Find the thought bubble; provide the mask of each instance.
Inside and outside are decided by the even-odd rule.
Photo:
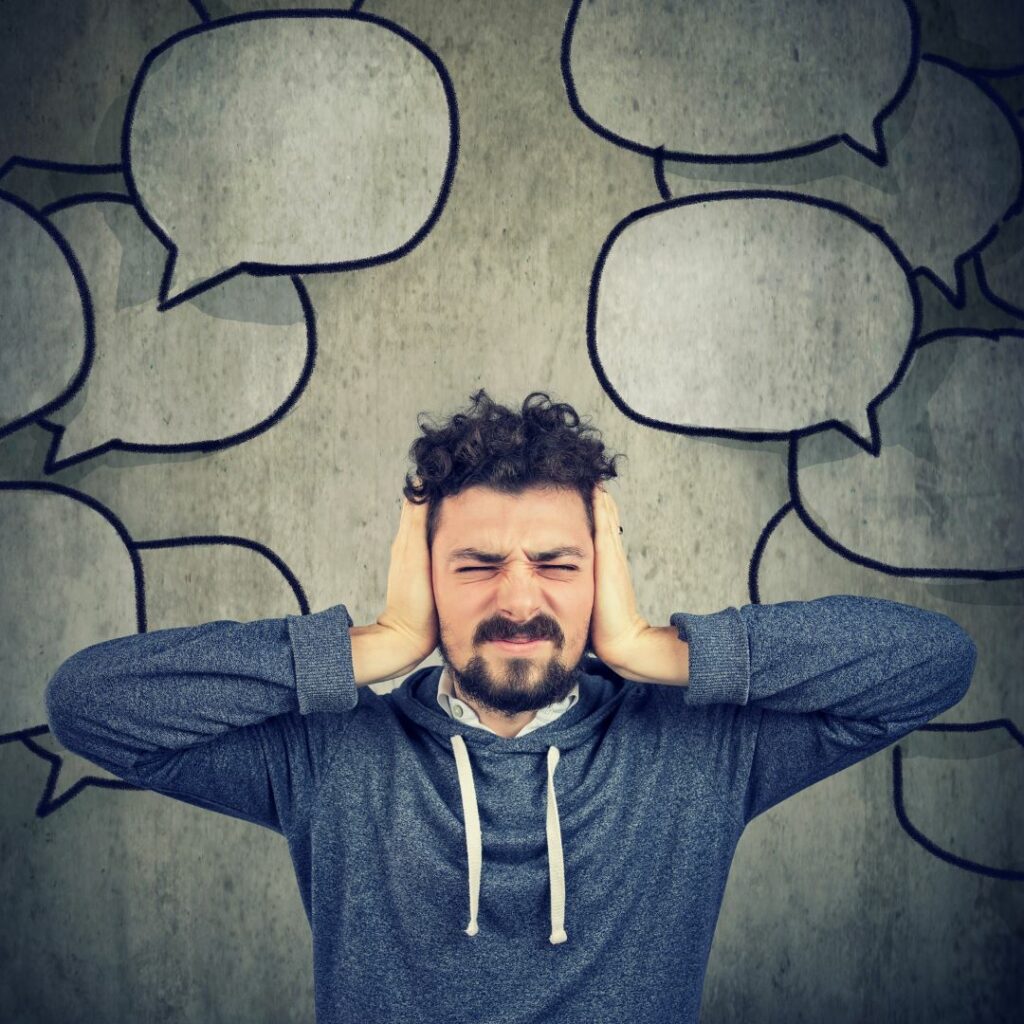
[[[294,11],[227,17],[176,35],[149,53],[134,83],[124,128],[123,149],[129,184],[149,226],[170,248],[160,296],[168,307],[244,269],[263,274],[350,270],[396,259],[419,243],[439,216],[450,188],[457,148],[457,118],[454,90],[440,59],[418,39],[392,22],[363,13]]]
[[[82,401],[71,403],[47,418],[65,428],[46,468],[51,472],[110,448],[145,450],[201,448],[206,451],[242,441],[271,426],[297,399],[309,378],[315,351],[314,313],[299,279],[238,276],[194,300],[160,313],[157,296],[166,253],[126,199],[81,197],[48,213],[77,255],[90,286],[95,312],[95,359],[82,389]]]
[[[100,126],[113,112],[120,123],[127,101],[126,82],[134,75],[148,50],[172,33],[197,23],[199,16],[188,0],[112,0],[3,0],[3,59],[0,63],[0,92],[3,96],[3,116],[0,120],[0,178],[13,157],[34,163],[69,165],[117,165],[121,160],[117,138],[107,141]]]
[[[592,278],[588,324],[591,353],[599,378],[627,413],[642,422],[672,430],[769,439],[833,420],[872,447],[875,443],[868,406],[894,377],[917,326],[919,299],[904,258],[880,229],[862,223],[854,212],[838,205],[783,192],[721,192],[686,198],[636,211],[617,225],[603,246]]]
[[[947,330],[922,338],[900,383],[877,406],[876,415],[883,446],[878,457],[871,457],[832,430],[799,439],[795,473],[800,503],[808,519],[840,554],[874,568],[923,573],[946,572],[1024,575],[1024,414],[1024,331],[989,333]]]
[[[0,438],[65,402],[88,370],[93,354],[93,313],[88,288],[78,262],[65,239],[39,214],[17,197],[0,189]]]
[[[881,125],[911,81],[918,59],[916,14],[908,0],[867,0],[854,4],[799,0],[780,5],[753,5],[745,0],[699,0],[689,3],[653,4],[640,0],[573,0],[561,44],[563,77],[572,109],[593,131],[632,150],[679,159],[737,161],[795,155],[842,141],[879,162],[884,162],[885,146]]]

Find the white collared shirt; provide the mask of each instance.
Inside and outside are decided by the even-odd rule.
[[[437,693],[437,702],[449,716],[465,724],[484,729],[496,734],[495,730],[481,722],[475,710],[455,695],[450,670],[444,665],[439,682]],[[579,698],[579,682],[565,698],[542,708],[537,711],[533,720],[526,724],[513,738],[518,738],[558,718],[573,706]]]

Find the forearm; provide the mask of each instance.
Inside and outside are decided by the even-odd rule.
[[[611,665],[621,677],[637,682],[659,683],[666,685],[687,685],[689,681],[689,644],[679,638],[678,630],[674,626],[660,627],[651,626],[642,636],[630,658],[629,665]]]
[[[326,661],[327,638],[333,642],[345,622],[340,605],[312,615],[264,619],[247,622],[224,620],[128,635],[92,645],[67,658],[47,684],[45,698],[50,729],[63,746],[94,761],[128,768],[163,751],[181,750],[297,709],[309,708],[316,682],[335,691],[334,699],[346,705],[349,699],[325,670],[325,663],[340,669],[338,656]],[[323,710],[321,701],[311,710]]]
[[[693,677],[685,702],[689,705],[727,702],[794,714],[828,713],[847,722],[868,720],[894,732],[918,727],[962,696],[973,668],[974,646],[968,634],[953,620],[940,613],[889,600],[851,595],[829,595],[815,599],[731,607],[709,614],[675,613],[670,621],[689,642]]]

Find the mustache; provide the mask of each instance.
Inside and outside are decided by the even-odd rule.
[[[557,642],[561,639],[557,627],[541,621],[530,625],[518,625],[500,620],[483,631],[482,641],[497,640],[530,640],[545,639]]]

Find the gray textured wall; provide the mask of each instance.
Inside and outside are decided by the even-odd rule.
[[[258,827],[133,789],[59,747],[45,729],[41,690],[59,662],[84,645],[145,628],[289,614],[344,601],[358,624],[380,613],[408,448],[421,410],[448,416],[478,387],[513,406],[535,388],[574,404],[628,460],[613,484],[641,610],[656,625],[675,612],[854,592],[904,601],[950,614],[972,634],[980,653],[969,695],[934,724],[1022,723],[1024,240],[1020,211],[1024,44],[1019,4],[946,0],[839,3],[584,3],[570,50],[575,109],[559,62],[570,1],[369,0],[361,12],[393,20],[436,55],[457,97],[459,144],[449,191],[442,193],[450,135],[443,79],[422,52],[357,20],[270,24],[233,49],[224,28],[152,62],[136,103],[131,168],[118,167],[129,92],[147,53],[200,16],[185,0],[3,3],[0,18],[0,514],[3,532],[0,759],[0,1019],[15,1021],[312,1021],[311,943],[284,842]],[[706,977],[703,1021],[1009,1021],[1022,1002],[1024,898],[1021,734],[1006,726],[925,730],[782,803],[749,825],[735,857]],[[202,283],[246,260],[303,271]],[[888,103],[886,159],[869,159],[876,117]],[[159,309],[169,237],[181,250]],[[212,17],[271,5],[209,2]],[[692,198],[735,190],[773,190],[775,196]]]

